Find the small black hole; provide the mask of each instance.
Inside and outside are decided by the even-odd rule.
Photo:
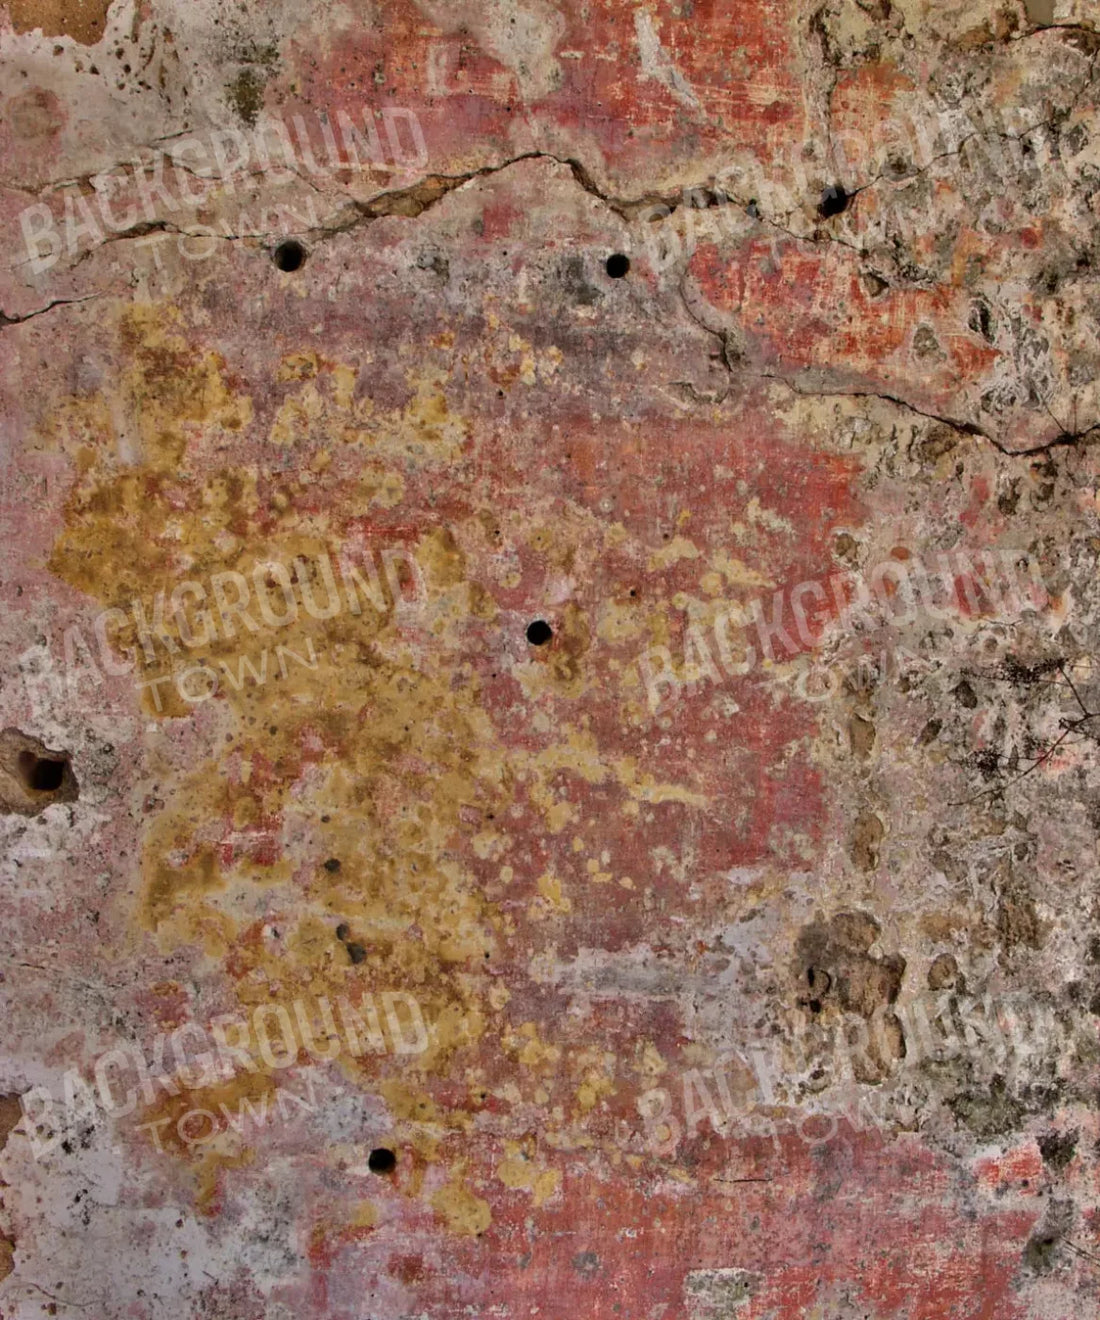
[[[53,792],[60,788],[63,782],[65,766],[65,762],[43,759],[39,759],[36,763],[32,777],[32,787],[38,791]]]
[[[553,635],[550,625],[545,620],[537,619],[529,624],[526,631],[527,641],[532,645],[541,646],[550,641]]]
[[[344,942],[348,940],[350,936],[350,926],[346,922],[341,922],[336,929],[336,936],[339,941]]]
[[[352,963],[357,965],[365,961],[367,954],[365,947],[361,944],[353,942],[348,942],[344,945]]]
[[[302,244],[295,240],[287,240],[280,244],[274,251],[273,260],[278,269],[285,272],[295,272],[303,265],[306,254],[305,249]]]
[[[818,209],[819,215],[823,218],[828,218],[842,213],[847,209],[851,198],[842,185],[837,184],[826,188],[822,195]]]
[[[37,757],[31,752],[25,749],[18,756],[19,770],[26,786],[34,791],[45,792],[53,792],[60,788],[64,780],[66,762],[62,760],[55,760]]]
[[[812,1013],[816,1014],[820,1012],[822,1007],[820,1000],[814,999],[809,1000],[809,1007]]]
[[[628,272],[630,268],[630,260],[625,254],[615,253],[608,257],[605,266],[608,276],[615,279],[623,278]]]
[[[396,1156],[394,1152],[386,1148],[376,1148],[370,1152],[368,1159],[368,1169],[377,1174],[388,1174],[393,1172],[396,1166]]]
[[[329,858],[323,863],[324,869],[330,873],[335,873],[340,871],[341,867],[341,862],[335,858]]]

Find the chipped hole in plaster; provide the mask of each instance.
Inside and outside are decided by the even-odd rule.
[[[289,273],[299,270],[304,263],[306,256],[306,250],[302,244],[296,240],[290,239],[279,244],[273,252],[273,261],[279,270]]]
[[[79,787],[71,766],[69,753],[48,748],[39,740],[11,727],[0,733],[0,811],[31,816],[37,815],[52,804],[77,801],[79,795]]]
[[[615,279],[623,278],[630,270],[630,260],[624,253],[614,253],[606,259],[605,268],[609,277]]]
[[[368,1167],[371,1172],[382,1175],[387,1175],[393,1172],[396,1166],[396,1154],[388,1148],[376,1148],[371,1151],[368,1160]]]
[[[818,212],[821,217],[826,219],[843,213],[847,208],[852,198],[841,184],[828,186],[823,193],[818,208]]]
[[[538,646],[544,645],[550,641],[553,635],[552,629],[546,621],[541,619],[536,619],[529,624],[526,630],[526,638],[531,645]]]
[[[18,768],[21,780],[27,789],[37,792],[52,793],[60,788],[64,780],[66,761],[62,759],[56,759],[37,756],[32,752],[24,748],[18,755]]]
[[[340,871],[341,867],[341,863],[339,859],[330,857],[323,864],[325,870],[330,873],[336,873]]]

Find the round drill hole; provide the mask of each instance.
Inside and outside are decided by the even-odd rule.
[[[818,208],[819,213],[822,218],[830,218],[845,211],[850,202],[851,198],[842,185],[837,184],[827,187],[823,193]]]
[[[38,757],[25,748],[19,755],[18,764],[21,776],[26,787],[37,792],[53,792],[59,789],[64,781],[65,761]]]
[[[376,1148],[370,1152],[368,1159],[368,1166],[371,1172],[382,1175],[392,1173],[396,1166],[396,1155],[392,1150],[385,1148]]]
[[[623,278],[628,272],[630,268],[630,260],[625,254],[615,253],[608,257],[605,266],[608,276],[615,279]]]
[[[278,245],[273,254],[273,260],[278,269],[285,272],[295,272],[304,264],[306,253],[302,244],[295,240],[286,240]]]
[[[541,646],[550,641],[553,635],[550,625],[542,619],[536,619],[529,624],[526,631],[527,642],[535,646]]]

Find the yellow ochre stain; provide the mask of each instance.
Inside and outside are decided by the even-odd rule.
[[[533,1022],[509,1023],[507,989],[481,974],[526,916],[568,923],[583,871],[543,873],[531,908],[508,914],[487,897],[466,856],[490,858],[511,879],[524,836],[503,824],[517,801],[531,804],[553,834],[579,826],[576,809],[559,791],[563,779],[617,786],[626,800],[703,802],[699,796],[603,753],[589,728],[562,720],[550,745],[537,752],[504,745],[473,667],[456,663],[454,649],[472,620],[492,623],[498,611],[492,592],[471,579],[464,544],[490,554],[505,533],[563,578],[587,571],[584,547],[622,540],[576,509],[523,527],[520,513],[480,509],[455,526],[410,533],[406,546],[423,575],[427,645],[414,645],[389,597],[317,619],[303,611],[265,640],[238,624],[230,636],[222,623],[196,648],[167,610],[149,656],[129,608],[187,580],[210,586],[215,575],[234,571],[250,582],[270,564],[304,563],[319,599],[327,593],[313,566],[348,543],[354,517],[400,507],[411,473],[456,462],[468,440],[471,425],[448,405],[437,370],[413,367],[406,404],[385,411],[357,391],[357,371],[309,351],[285,355],[274,373],[276,408],[261,431],[252,398],[218,354],[188,341],[180,316],[165,308],[136,307],[117,318],[121,366],[94,394],[64,400],[41,430],[43,442],[62,449],[72,463],[73,483],[48,566],[57,577],[122,615],[107,626],[113,649],[134,658],[144,714],[159,722],[208,720],[214,754],[197,762],[156,738],[146,748],[151,800],[142,826],[142,882],[135,938],[150,932],[164,951],[190,946],[223,964],[241,1009],[403,989],[416,996],[431,1029],[428,1051],[411,1057],[341,1055],[338,1067],[383,1096],[402,1137],[439,1163],[434,1143],[473,1124],[466,1109],[436,1104],[426,1083],[489,1038],[547,1098],[558,1077],[582,1113],[598,1104],[609,1086],[588,1060],[581,1071]],[[555,645],[512,671],[529,699],[573,700],[587,691],[587,656],[595,643],[587,612],[568,600],[555,612]],[[490,1210],[454,1173],[431,1202],[454,1232],[484,1232]],[[159,678],[201,661],[220,677],[216,699],[195,708]],[[552,1170],[529,1175],[506,1160],[500,1177],[542,1203],[557,1187]],[[357,478],[349,485],[332,460],[353,444],[363,452]],[[267,453],[266,460],[227,466],[219,456],[231,438],[233,453]],[[264,466],[290,447],[296,461],[289,471]],[[275,644],[316,664],[276,663]],[[362,961],[348,955],[352,943],[369,951]]]

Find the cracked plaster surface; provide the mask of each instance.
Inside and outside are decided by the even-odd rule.
[[[0,697],[10,811],[3,815],[0,1316],[438,1318],[591,1314],[656,1320],[1087,1315],[1100,1287],[1096,1030],[1100,1007],[1097,714],[1100,181],[1096,6],[1082,3],[670,3],[187,3],[10,2],[0,14],[0,423],[4,517]],[[127,1112],[37,1125],[18,1097],[96,1083],[97,1060],[219,1019],[392,993],[416,999],[427,1048],[373,1052],[259,1063],[202,1086],[192,1051]],[[216,624],[218,575],[324,593],[318,564],[384,562],[406,557],[365,606]],[[167,605],[184,582],[205,593],[213,629]],[[226,1114],[208,1140],[187,1140],[183,1114]],[[220,678],[209,699],[180,684],[188,664]],[[904,588],[926,574],[933,608],[909,609]],[[997,594],[992,563],[1027,589]],[[757,619],[731,644],[729,617]]]

